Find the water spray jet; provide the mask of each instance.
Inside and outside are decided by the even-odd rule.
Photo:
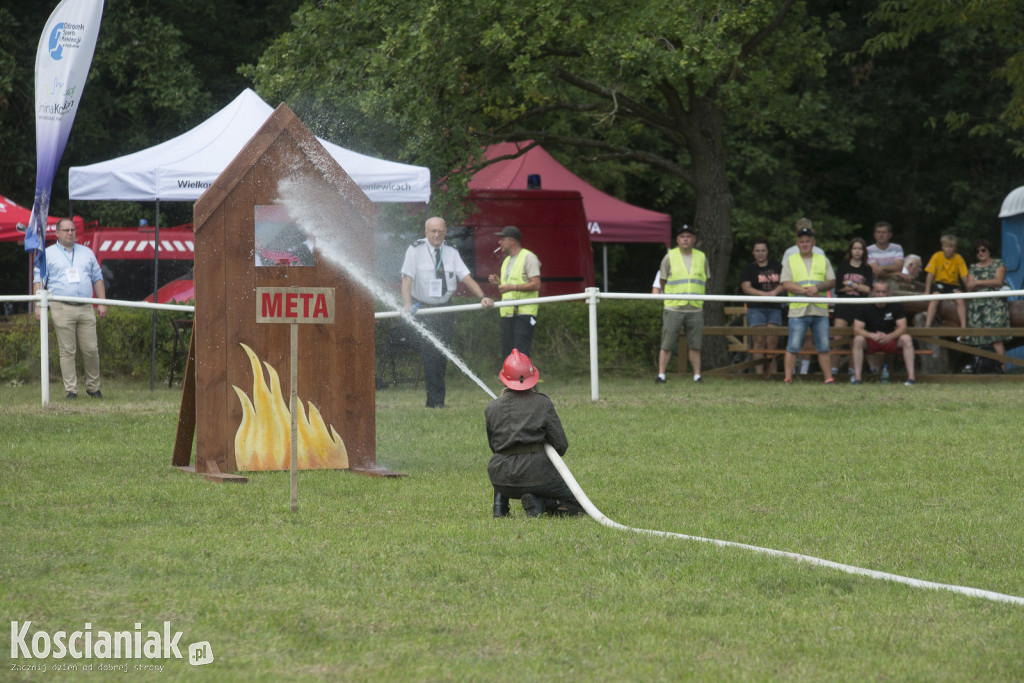
[[[496,395],[468,366],[464,361],[445,345],[429,330],[415,319],[417,315],[429,315],[434,309],[424,310],[415,315],[404,315],[403,306],[393,294],[387,290],[360,264],[347,256],[352,250],[344,244],[343,235],[329,227],[337,223],[337,217],[316,200],[302,182],[291,177],[285,177],[278,184],[278,202],[287,209],[289,214],[306,234],[314,240],[318,251],[329,262],[345,271],[374,297],[388,307],[402,316],[404,321],[411,326],[480,387],[493,399]],[[444,309],[435,309],[440,313]]]

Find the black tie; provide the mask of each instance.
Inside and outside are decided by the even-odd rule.
[[[442,291],[442,296],[447,294],[447,285],[440,253],[440,247],[435,248],[435,276],[440,278],[442,282],[441,293]]]

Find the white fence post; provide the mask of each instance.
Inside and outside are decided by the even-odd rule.
[[[587,303],[589,307],[589,334],[590,356],[591,391],[592,401],[596,402],[599,398],[598,350],[597,335],[598,335],[597,324],[597,306],[599,298],[599,289],[595,287],[585,289],[587,296]]]
[[[39,297],[38,307],[40,311],[40,360],[41,382],[41,400],[43,406],[47,406],[50,400],[49,381],[49,375],[48,324],[49,294],[45,288],[41,288],[38,293]]]

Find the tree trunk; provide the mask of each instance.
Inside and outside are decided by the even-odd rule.
[[[700,99],[693,121],[694,126],[687,135],[692,163],[696,204],[693,220],[697,231],[697,247],[707,255],[710,273],[709,294],[724,294],[733,244],[731,225],[731,211],[733,200],[728,181],[726,152],[722,137],[723,113],[710,96]],[[723,366],[729,362],[727,343],[723,336],[706,337],[702,350],[702,365],[707,369]],[[705,325],[724,325],[724,304],[720,302],[707,302],[704,307]]]

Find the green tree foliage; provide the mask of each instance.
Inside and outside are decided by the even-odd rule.
[[[287,18],[301,0],[222,0],[214,3],[197,0],[150,0],[142,4],[131,0],[105,0],[103,17],[90,73],[64,156],[53,185],[51,213],[67,214],[67,170],[70,166],[94,163],[156,144],[184,132],[230,101],[249,83],[236,71],[239,65],[255,59],[277,33],[287,26]],[[23,204],[32,204],[35,186],[34,62],[41,30],[56,3],[0,0],[0,148],[3,152],[0,168],[0,191]],[[135,205],[107,202],[76,204],[75,212],[108,225],[134,224],[135,219],[152,211]],[[189,221],[191,207],[184,205],[179,216]],[[162,207],[175,214],[175,207]]]
[[[973,46],[984,48],[984,62],[993,77],[1009,86],[1007,96],[998,100],[998,118],[987,111],[968,110],[951,101],[943,120],[953,130],[965,128],[975,135],[1004,135],[1007,128],[1018,133],[1024,131],[1024,49],[1020,40],[1024,31],[1024,4],[1010,0],[975,0],[959,2],[924,0],[882,0],[870,14],[870,18],[886,29],[870,37],[864,44],[864,51],[873,57],[886,51],[905,50],[922,37],[938,36],[946,50]],[[1014,140],[1016,155],[1024,157],[1024,140]]]
[[[574,152],[575,168],[594,162],[616,161],[675,178],[689,188],[694,204],[690,217],[701,229],[701,248],[707,252],[713,268],[712,289],[723,292],[733,241],[730,216],[734,201],[729,162],[731,141],[782,132],[793,137],[820,130],[822,109],[812,96],[793,91],[796,78],[822,76],[829,49],[819,22],[794,0],[770,2],[709,1],[624,3],[610,0],[407,2],[360,0],[308,3],[294,16],[295,28],[279,38],[254,67],[246,71],[265,95],[308,102],[312,111],[329,112],[345,101],[341,115],[371,128],[370,143],[390,155],[430,166],[437,175],[476,169],[481,145],[504,140],[533,140]],[[455,173],[445,178],[448,189],[463,187],[469,173]]]
[[[999,244],[998,209],[1004,196],[1020,183],[1020,162],[1014,159],[1006,125],[999,123],[1000,113],[1012,96],[1007,82],[990,76],[1011,54],[987,32],[964,27],[922,34],[899,49],[865,52],[861,47],[874,41],[882,25],[872,11],[879,4],[873,0],[820,0],[813,11],[841,13],[844,30],[829,32],[837,57],[830,62],[827,79],[821,84],[831,95],[831,102],[838,107],[837,118],[856,142],[848,149],[825,148],[803,139],[794,147],[794,159],[803,172],[803,191],[827,204],[830,214],[856,226],[855,233],[870,239],[873,222],[890,220],[904,249],[927,256],[938,249],[938,236],[948,231],[968,240],[982,236]],[[953,128],[942,125],[948,111],[955,109],[969,115],[969,124]],[[928,8],[940,11],[950,3],[927,3]],[[1000,134],[978,135],[984,126],[992,133]]]
[[[69,166],[89,164],[149,147],[184,132],[233,99],[249,82],[237,72],[238,65],[255,60],[274,36],[287,26],[287,18],[301,0],[221,0],[212,3],[205,0],[105,0],[103,16],[92,66],[69,141],[52,186],[51,215],[69,214],[67,178]],[[58,1],[0,0],[0,193],[31,207],[36,184],[36,151],[34,107],[34,68],[36,51],[42,28]],[[152,217],[153,207],[123,202],[76,202],[73,212],[104,225],[134,225],[140,216]],[[0,245],[0,293],[26,293],[27,263],[19,244]],[[187,203],[161,204],[162,224],[191,222],[191,205]]]

